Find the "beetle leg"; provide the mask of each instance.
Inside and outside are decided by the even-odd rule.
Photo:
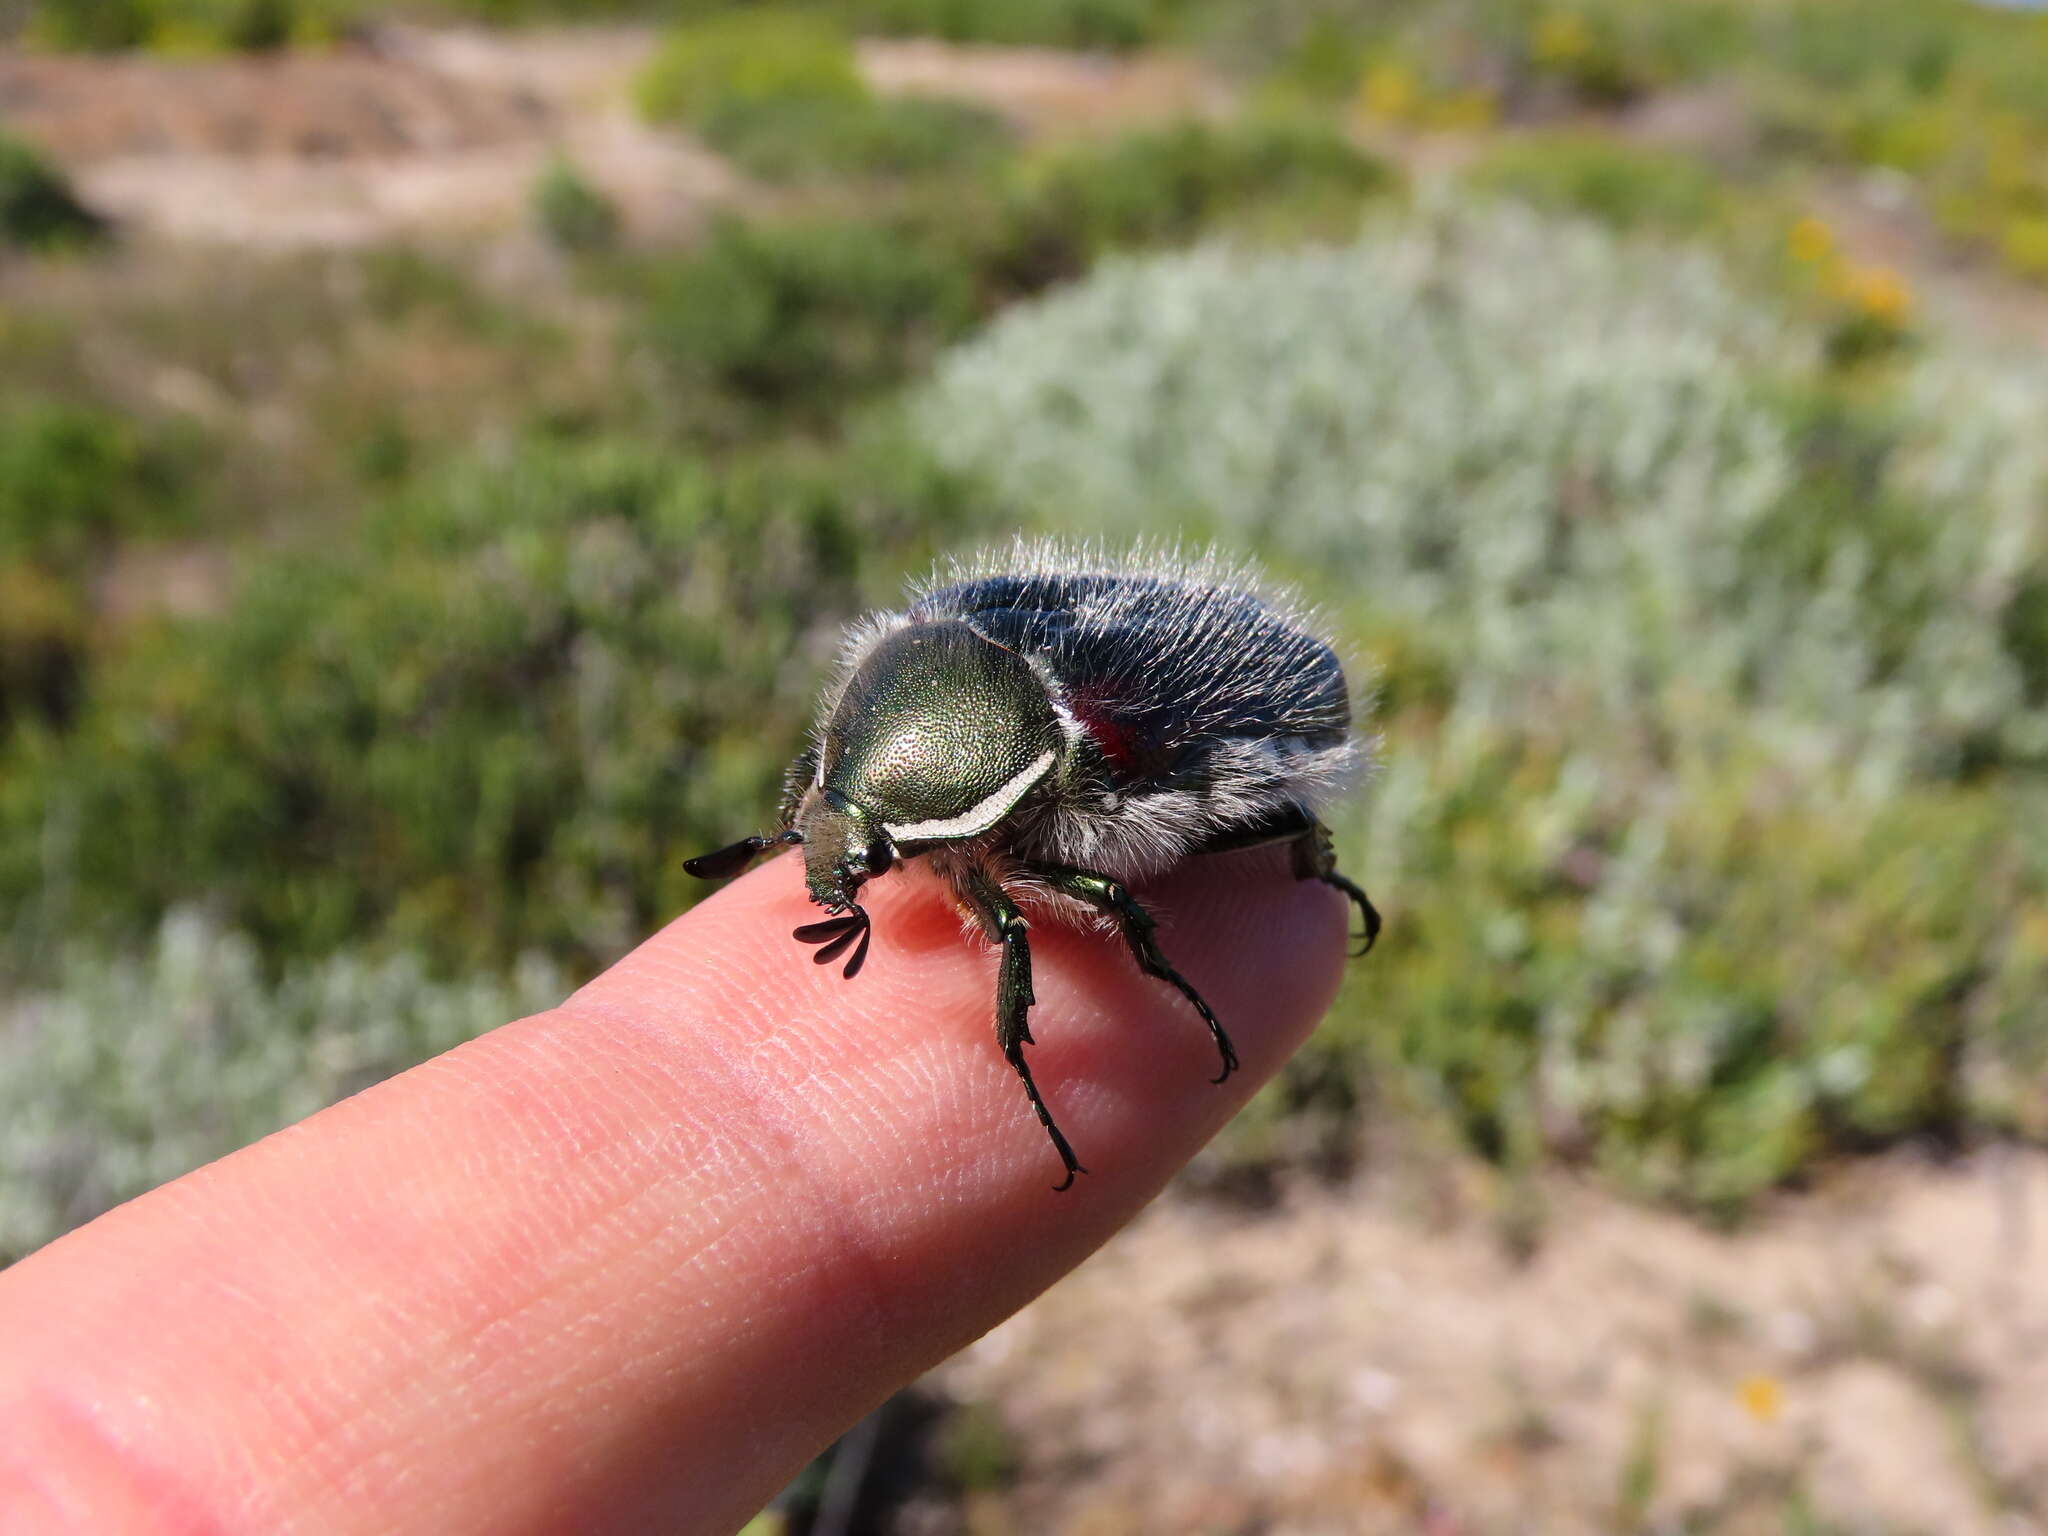
[[[1381,931],[1382,919],[1365,891],[1338,871],[1332,838],[1329,830],[1319,822],[1312,820],[1308,829],[1292,843],[1294,873],[1298,879],[1316,879],[1340,891],[1358,908],[1363,925],[1362,942],[1354,956],[1362,956],[1371,950]]]
[[[972,871],[964,879],[966,897],[989,936],[1001,943],[1002,955],[996,997],[996,1034],[1005,1058],[1020,1077],[1029,1100],[1064,1164],[1066,1177],[1054,1190],[1062,1191],[1070,1187],[1076,1174],[1086,1171],[1050,1115],[1023,1054],[1023,1046],[1033,1042],[1028,1026],[1028,1009],[1035,1003],[1027,926],[1014,900],[995,881]]]
[[[1157,923],[1121,882],[1103,875],[1067,866],[1032,866],[1032,873],[1043,879],[1053,890],[1089,903],[1114,918],[1138,966],[1148,974],[1173,986],[1191,1003],[1208,1026],[1221,1058],[1222,1068],[1214,1083],[1223,1083],[1240,1064],[1232,1043],[1212,1011],[1190,983],[1167,962],[1155,942]]]

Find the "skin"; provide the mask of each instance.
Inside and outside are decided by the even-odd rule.
[[[866,972],[847,983],[787,936],[810,917],[798,858],[778,857],[672,924],[558,1008],[502,1028],[119,1209],[0,1273],[0,1528],[10,1533],[373,1533],[732,1532],[820,1448],[894,1391],[1022,1306],[1125,1224],[1304,1038],[1333,995],[1344,955],[1345,902],[1330,888],[1291,878],[1284,849],[1200,858],[1142,893],[1162,918],[1161,942],[1228,1023],[1246,1068],[1216,1089],[1213,1045],[1183,998],[1139,972],[1114,936],[1037,924],[1033,1069],[1092,1172],[1055,1196],[1059,1165],[991,1036],[993,953],[968,941],[937,883],[915,866],[866,887],[877,930]]]

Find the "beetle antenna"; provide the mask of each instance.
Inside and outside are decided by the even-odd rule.
[[[792,828],[772,835],[750,837],[709,853],[685,860],[683,866],[686,872],[695,877],[710,880],[723,880],[739,874],[756,856],[772,847],[801,843],[802,835]]]

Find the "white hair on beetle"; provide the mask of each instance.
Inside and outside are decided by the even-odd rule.
[[[1002,949],[994,1002],[997,1041],[1063,1163],[1065,1189],[1084,1168],[1037,1088],[1024,1053],[1033,998],[1025,906],[1119,932],[1139,969],[1178,990],[1208,1027],[1226,1080],[1240,1063],[1222,1022],[1156,943],[1158,923],[1125,884],[1199,854],[1276,843],[1289,845],[1295,878],[1333,886],[1357,908],[1369,949],[1382,923],[1365,890],[1342,874],[1318,809],[1366,766],[1340,657],[1304,604],[1216,554],[1143,547],[1112,555],[1096,545],[1027,540],[942,567],[900,611],[872,613],[849,628],[809,746],[789,767],[776,828],[684,862],[692,875],[725,880],[773,848],[800,844],[809,897],[828,914],[791,932],[850,980],[866,963],[873,922],[859,892],[904,862],[921,859],[945,883],[970,930]]]
[[[945,563],[929,579],[914,586],[910,614],[870,616],[849,639],[848,675],[868,646],[904,622],[955,615],[949,596],[982,583],[1012,578],[1056,590],[1101,581],[1072,604],[1072,620],[1035,660],[1060,702],[1080,656],[1092,663],[1091,685],[1127,701],[1134,710],[1174,720],[1186,768],[1172,779],[1105,796],[1070,790],[1035,804],[1022,831],[1024,844],[1042,857],[1131,879],[1159,873],[1220,833],[1293,805],[1314,815],[1367,774],[1376,742],[1355,733],[1352,720],[1369,706],[1369,694],[1355,703],[1342,692],[1343,663],[1316,612],[1292,591],[1211,547],[1190,555],[1177,545],[1139,544],[1113,552],[1098,541],[1022,537]],[[1244,734],[1242,723],[1263,716],[1259,735]]]

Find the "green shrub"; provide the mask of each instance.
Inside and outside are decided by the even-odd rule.
[[[381,934],[450,962],[493,963],[538,947],[580,968],[610,958],[699,891],[678,862],[765,814],[804,731],[812,686],[847,616],[883,596],[964,518],[951,487],[887,445],[743,460],[719,471],[619,447],[531,445],[500,459],[451,468],[366,514],[341,547],[255,556],[234,602],[217,616],[174,623],[104,662],[69,732],[22,731],[0,749],[0,907],[56,927],[148,924],[177,904],[204,899],[275,956],[320,953]]]
[[[1272,68],[1271,87],[1328,101],[1350,92],[1371,117],[1413,128],[1481,127],[1486,110],[1540,123],[1576,106],[1610,111],[1667,88],[1710,80],[1713,110],[1725,114],[1731,149],[1755,139],[1761,152],[1883,167],[1909,174],[1948,230],[2029,278],[2041,270],[2032,222],[2048,215],[2048,17],[2000,10],[1975,0],[1692,0],[1661,6],[1638,0],[1491,0],[1475,5],[1293,0],[1287,6],[1253,11],[1197,4],[1181,26],[1216,33],[1215,53],[1240,70],[1249,57]],[[1583,195],[1610,203],[1624,191],[1612,185],[1553,186],[1533,165],[1522,165],[1547,198]]]
[[[1080,285],[1008,313],[943,360],[918,417],[932,449],[1030,522],[1094,533],[1216,537],[1300,575],[1380,671],[1385,766],[1364,806],[1339,823],[1346,858],[1388,913],[1388,933],[1289,1080],[1316,1102],[1406,1101],[1438,1113],[1480,1151],[1515,1164],[1557,1148],[1594,1160],[1634,1187],[1725,1209],[1832,1150],[1983,1125],[2048,1135],[2039,990],[2048,980],[2048,846],[2037,779],[2048,752],[2041,592],[2047,590],[2048,370],[1930,344],[1883,374],[1842,378],[1828,361],[1828,328],[1770,303],[1697,254],[1502,209],[1377,230],[1347,249],[1260,255],[1213,249],[1108,266]]]
[[[1653,91],[1722,71],[1746,56],[1751,44],[1754,7],[1748,0],[1690,0],[1663,6],[1636,0],[1485,0],[1479,4],[1447,5],[1428,0],[1293,0],[1284,7],[1196,6],[1184,29],[1210,35],[1210,50],[1222,63],[1264,58],[1286,84],[1328,99],[1361,90],[1374,114],[1419,126],[1481,126],[1481,104],[1498,104],[1514,115],[1552,116],[1560,106],[1619,108]]]
[[[1964,0],[1933,0],[1904,8],[1877,0],[1796,0],[1758,9],[1756,23],[1759,39],[1769,47],[1771,63],[1813,87],[1837,93],[1896,87],[1904,93],[1923,96],[1939,93],[1948,85],[1974,41],[1987,30],[1982,9]]]
[[[787,8],[762,8],[732,12],[686,25],[673,32],[638,78],[637,99],[642,114],[651,121],[685,123],[702,127],[723,112],[795,102],[861,103],[869,96],[846,34],[824,17]]]
[[[1028,293],[1078,275],[1102,255],[1115,250],[1180,243],[1219,227],[1291,237],[1349,232],[1366,203],[1398,186],[1398,176],[1385,162],[1356,147],[1324,123],[1285,117],[1248,119],[1226,124],[1188,122],[1052,152],[1024,162],[995,193],[995,206],[965,234],[986,282],[999,294]]]
[[[46,47],[81,51],[111,51],[139,47],[148,41],[151,29],[151,0],[43,0],[33,7],[29,35]]]
[[[200,452],[198,442],[183,432],[146,429],[133,420],[107,411],[31,398],[17,403],[0,401],[0,558],[32,558],[67,572],[82,569],[120,537],[161,533],[184,522]]]
[[[882,225],[855,221],[800,221],[758,224],[727,222],[716,226],[701,251],[658,277],[644,316],[645,338],[683,391],[678,410],[700,423],[748,425],[772,418],[818,427],[851,399],[897,382],[962,330],[972,315],[973,283],[964,264]]]
[[[505,975],[448,982],[433,981],[416,959],[347,952],[273,973],[250,941],[191,911],[171,915],[140,954],[115,958],[86,947],[67,947],[48,989],[0,1001],[0,1266],[106,1210],[490,1028],[561,1001],[567,980],[545,962],[529,958]]]
[[[995,115],[965,104],[935,99],[905,98],[885,100],[747,103],[719,111],[700,126],[705,139],[750,174],[769,181],[796,182],[847,177],[915,176],[964,166],[991,158],[1009,141],[1009,130]]]
[[[994,154],[1009,138],[1005,124],[992,114],[958,102],[876,98],[862,80],[849,39],[823,13],[766,8],[722,16],[678,29],[640,77],[638,102],[648,119],[686,124],[754,176],[780,181],[850,176],[903,176],[964,165]]]
[[[1621,32],[1613,7],[1572,6],[1546,10],[1535,22],[1528,41],[1529,63],[1536,76],[1562,82],[1578,100],[1601,106],[1620,106],[1637,98],[1657,83],[1649,63]]]
[[[79,201],[65,178],[28,144],[8,134],[0,133],[0,247],[47,249],[91,243],[106,234],[106,222]]]
[[[607,250],[615,244],[620,229],[617,207],[566,158],[557,155],[537,179],[531,197],[534,219],[545,238],[563,250],[577,253]]]
[[[1729,193],[1719,173],[1696,158],[1680,153],[1640,147],[1591,133],[1567,133],[1509,140],[1480,160],[1469,173],[1472,184],[1480,190],[1512,196],[1549,212],[1586,215],[1619,229],[1656,228],[1678,233],[1698,234],[1720,227],[1729,217]]]
[[[2000,251],[2007,265],[2022,276],[2048,284],[2048,212],[2012,216],[2001,232]]]
[[[95,637],[90,589],[124,542],[169,532],[186,524],[204,468],[203,446],[189,433],[167,429],[149,430],[113,414],[33,398],[19,403],[0,402],[0,744],[20,720],[63,721],[74,711]]]
[[[66,50],[107,51],[148,47],[173,52],[274,49],[297,43],[325,41],[339,35],[354,17],[355,0],[35,0],[29,23],[29,35],[43,46]]]
[[[1078,48],[1130,49],[1153,39],[1160,30],[1163,8],[1156,0],[850,0],[840,9],[854,29],[863,33],[929,36],[957,42]]]

